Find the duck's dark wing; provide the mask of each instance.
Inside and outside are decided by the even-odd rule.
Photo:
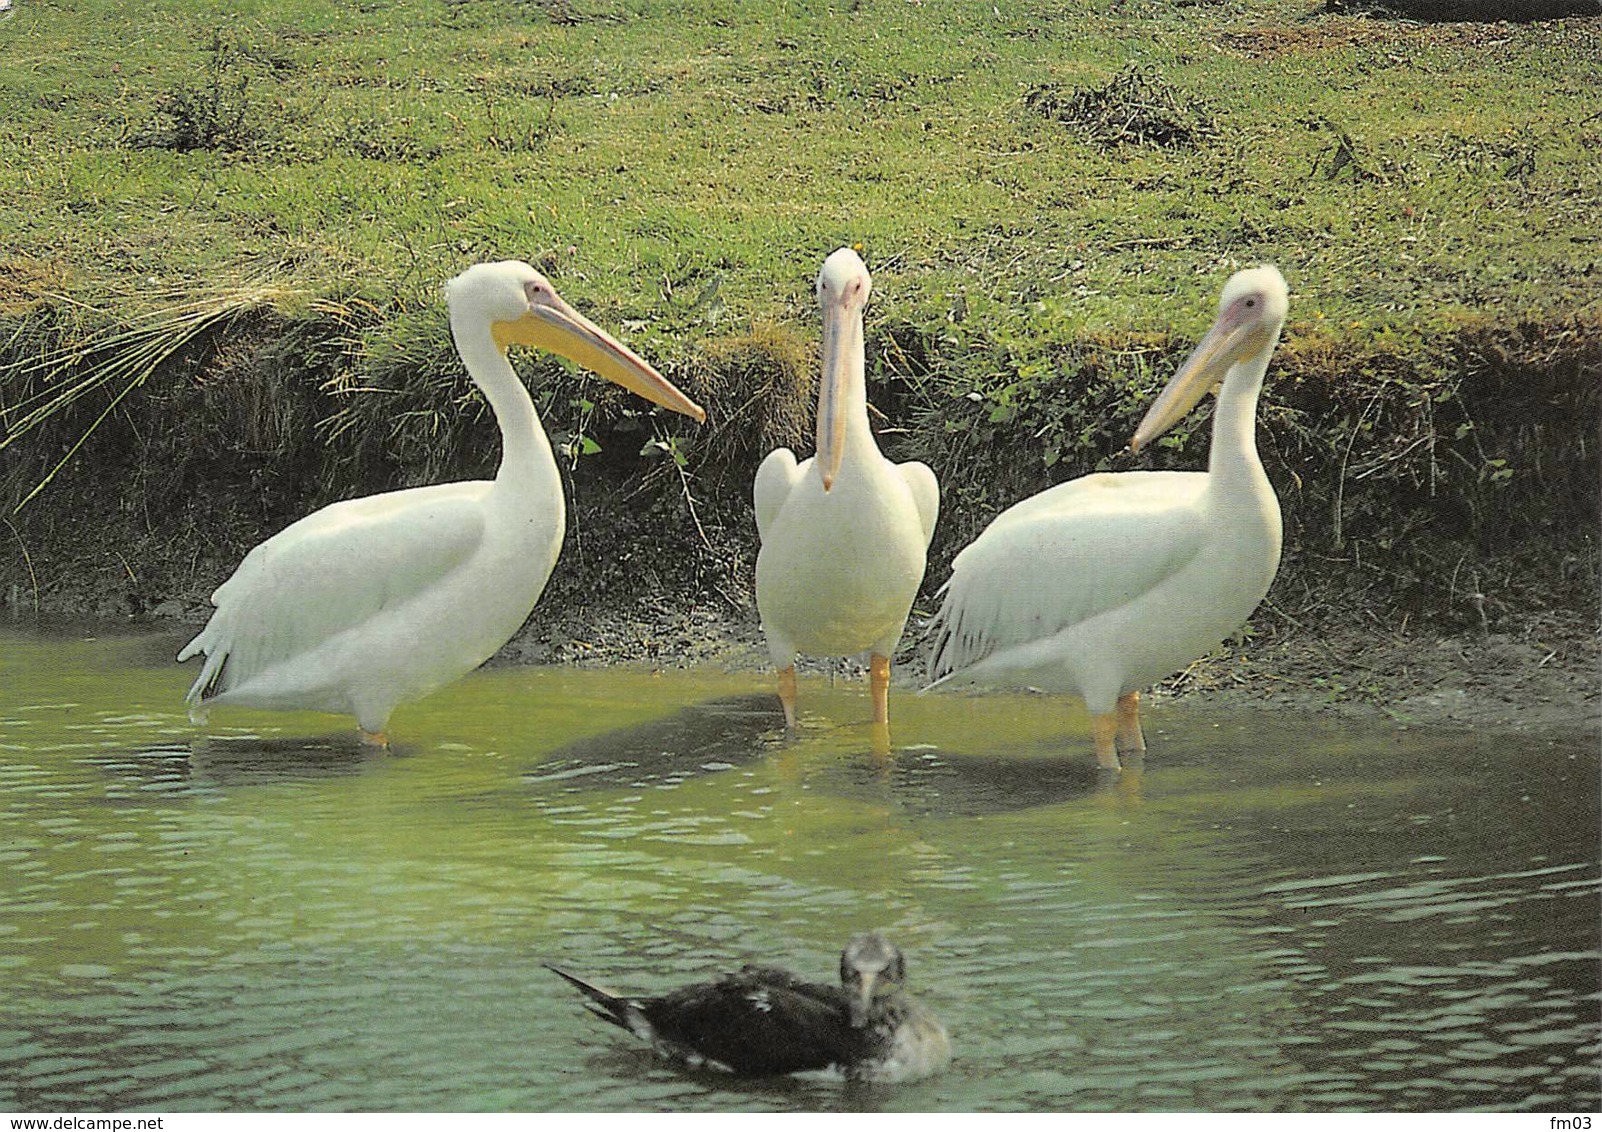
[[[871,1036],[850,1026],[849,997],[838,987],[804,982],[779,969],[748,967],[713,982],[690,987],[639,1004],[640,1013],[651,1023],[659,1048],[672,1055],[715,1062],[738,1074],[774,1075],[852,1065],[870,1054]]]

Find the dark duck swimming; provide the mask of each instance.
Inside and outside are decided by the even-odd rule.
[[[941,1071],[950,1060],[948,1035],[938,1020],[904,990],[905,961],[901,951],[878,931],[855,935],[840,954],[840,986],[809,982],[779,968],[749,965],[710,982],[688,986],[654,998],[627,998],[550,963],[546,966],[588,996],[587,1007],[599,1017],[648,1041],[659,1054],[684,1065],[709,1067],[744,1076],[769,1076],[811,1071],[835,1071],[849,1079],[888,1082],[914,1080]]]

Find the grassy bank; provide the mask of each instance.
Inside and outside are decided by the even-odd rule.
[[[520,358],[573,472],[576,520],[553,596],[630,602],[655,589],[744,603],[753,538],[745,494],[755,462],[775,442],[804,440],[815,322],[810,279],[834,246],[860,244],[877,283],[869,318],[872,393],[890,454],[930,460],[947,491],[930,579],[997,510],[1027,492],[1095,468],[1136,466],[1119,453],[1144,403],[1207,321],[1220,283],[1235,264],[1275,261],[1293,285],[1292,316],[1263,410],[1264,457],[1287,510],[1289,558],[1271,601],[1284,616],[1501,623],[1547,607],[1594,619],[1602,188],[1602,123],[1592,95],[1602,75],[1602,20],[1428,25],[1326,13],[1307,3],[764,4],[611,2],[127,6],[86,1],[20,6],[0,26],[0,173],[9,189],[0,259],[0,490],[7,519],[0,598],[145,612],[183,608],[224,577],[245,547],[314,506],[349,494],[482,473],[495,463],[494,427],[450,351],[437,289],[466,263],[522,257],[710,405],[703,430],[642,413],[551,360]],[[1206,428],[1174,439],[1140,466],[1197,466]]]

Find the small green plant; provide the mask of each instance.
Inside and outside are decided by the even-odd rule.
[[[1322,175],[1325,180],[1333,180],[1349,171],[1354,181],[1381,180],[1381,174],[1359,155],[1358,147],[1347,130],[1326,116],[1313,116],[1304,121],[1309,131],[1323,131],[1332,135],[1332,140],[1315,158],[1310,175]]]
[[[667,456],[677,468],[683,469],[689,467],[689,456],[679,436],[655,436],[649,440],[641,450],[640,455],[644,457],[656,457]]]
[[[528,109],[528,100],[524,98],[504,100],[494,87],[486,85],[481,92],[483,116],[487,131],[485,142],[491,149],[507,154],[536,152],[552,137],[557,128],[555,91],[548,91],[543,100],[544,112],[538,115]]]
[[[217,30],[208,49],[209,59],[201,82],[179,82],[156,99],[154,120],[132,136],[131,143],[135,148],[162,148],[179,152],[240,150],[250,148],[259,134],[251,119],[253,109],[247,95],[250,75],[234,66],[239,56],[234,44]]]
[[[568,407],[576,412],[577,418],[572,428],[557,432],[553,439],[554,446],[573,469],[582,457],[599,454],[602,450],[601,444],[587,433],[595,408],[595,403],[584,396],[569,399]]]
[[[443,154],[443,147],[436,142],[425,141],[419,137],[416,122],[409,117],[395,117],[386,111],[372,114],[354,114],[330,132],[334,145],[360,157],[381,162],[409,162],[435,160]]]

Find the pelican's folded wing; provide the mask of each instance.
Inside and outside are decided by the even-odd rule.
[[[473,557],[483,541],[483,517],[478,502],[489,483],[453,483],[396,492],[336,503],[304,518],[250,551],[234,574],[211,595],[216,611],[207,625],[178,655],[180,661],[202,652],[208,657],[188,697],[192,703],[243,683],[278,664],[305,653],[383,611],[412,602]]]
[[[792,450],[781,448],[770,452],[760,465],[755,478],[753,492],[756,520],[760,538],[766,540],[774,522],[789,496],[805,475],[812,462],[811,458],[798,464]]]
[[[1040,493],[1004,512],[955,559],[935,625],[936,639],[931,668],[934,678],[948,676],[1001,650],[1051,637],[1062,630],[1131,601],[1183,567],[1194,557],[1203,542],[1204,522],[1198,503],[1207,477],[1193,473],[1152,472],[1086,476]]]

